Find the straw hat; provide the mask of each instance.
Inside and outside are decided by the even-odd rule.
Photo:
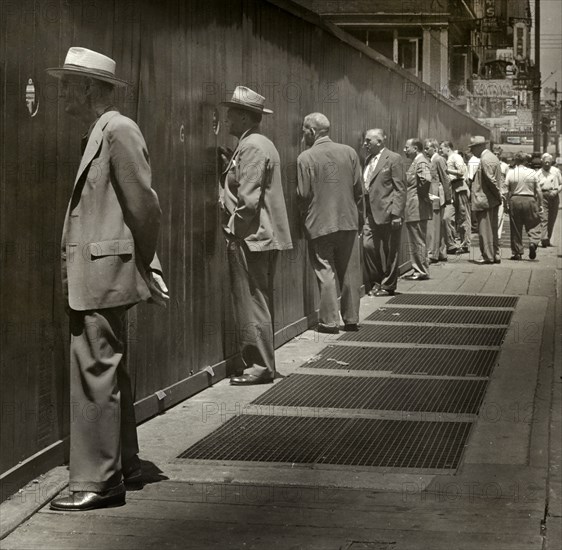
[[[472,148],[479,145],[485,144],[489,143],[488,142],[485,137],[481,136],[475,136],[471,138],[471,142],[468,148]]]
[[[86,76],[107,82],[119,86],[123,86],[128,85],[128,82],[115,77],[115,72],[116,64],[114,60],[100,53],[81,47],[71,47],[68,51],[63,66],[58,68],[50,68],[46,69],[47,73],[57,78],[61,78],[64,75],[77,75]]]
[[[219,104],[221,105],[243,109],[264,114],[273,114],[272,110],[264,108],[265,98],[252,90],[244,86],[237,86],[233,93],[231,100],[222,102]]]

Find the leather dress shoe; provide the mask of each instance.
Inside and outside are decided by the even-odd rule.
[[[125,489],[122,483],[119,486],[103,492],[99,492],[81,491],[71,492],[69,496],[56,498],[50,504],[50,509],[61,511],[83,511],[109,507],[121,506],[125,504]]]
[[[344,326],[344,330],[350,332],[357,332],[359,329],[357,323],[346,323]]]
[[[536,254],[537,246],[535,243],[530,243],[529,248],[529,258],[533,260],[536,258]]]
[[[419,273],[413,273],[415,274],[405,276],[404,279],[416,281],[419,280],[427,280],[430,278],[427,275]]]
[[[273,378],[249,374],[242,374],[244,375],[231,377],[230,384],[234,386],[243,386],[273,383]]]
[[[480,265],[487,265],[492,264],[495,262],[492,260],[478,259],[480,260],[475,260],[475,264],[476,263]]]
[[[552,245],[550,245],[550,241],[547,239],[543,239],[541,242],[542,247],[545,248],[546,248]]]
[[[513,260],[517,261],[522,259],[522,256],[519,254],[515,254],[509,258],[511,259],[509,260]]]
[[[319,322],[316,328],[317,332],[321,333],[332,334],[338,334],[339,332],[339,327],[334,325],[334,326],[327,325],[320,323]]]
[[[461,246],[463,247],[459,247],[456,251],[456,255],[457,254],[469,253],[469,247],[467,246]]]
[[[493,263],[496,264],[501,264],[501,259],[494,259]]]
[[[142,489],[144,485],[143,480],[143,476],[141,468],[139,468],[128,473],[123,473],[123,481],[125,486],[127,490],[138,490]]]
[[[394,290],[379,289],[375,294],[374,292],[373,296],[378,297],[383,297],[392,296],[395,294]]]

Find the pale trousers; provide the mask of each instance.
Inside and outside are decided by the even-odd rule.
[[[469,196],[467,191],[455,192],[454,198],[455,202],[455,217],[459,235],[460,246],[464,248],[469,248],[471,239],[471,212]]]
[[[543,202],[542,200],[543,211],[541,215],[541,240],[545,241],[549,241],[552,237],[554,226],[557,218],[560,202],[559,193],[554,194],[548,191],[543,191]]]
[[[478,230],[480,251],[481,251],[482,259],[489,262],[497,261],[501,259],[498,236],[498,206],[497,206],[479,211],[474,211]]]
[[[431,243],[431,252],[433,260],[447,260],[447,250],[451,249],[456,247],[455,238],[451,225],[454,225],[455,210],[453,205],[449,204],[441,206],[438,210],[433,210],[433,231]]]
[[[320,291],[319,322],[327,326],[339,326],[338,285],[341,291],[341,314],[344,324],[357,324],[359,320],[361,273],[358,231],[339,231],[310,240],[309,250],[312,266],[316,275]]]
[[[70,423],[70,491],[87,491],[102,492],[117,486],[122,480],[122,468],[139,453],[133,399],[129,377],[124,367],[125,360],[125,306],[92,311],[70,311],[71,340],[70,345],[70,394],[71,398]]]
[[[422,221],[408,222],[407,221],[406,226],[408,234],[408,250],[413,269],[418,273],[429,277],[429,262],[427,246],[427,220],[420,220]]]
[[[273,281],[278,254],[278,250],[258,251],[251,251],[243,240],[236,240],[232,239],[227,242],[235,325],[236,341],[243,361],[245,365],[245,373],[259,376],[264,375],[275,378],[274,332],[273,327],[273,299],[274,285]]]

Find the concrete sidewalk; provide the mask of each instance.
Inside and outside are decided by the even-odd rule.
[[[186,461],[175,457],[236,415],[295,414],[290,411],[261,410],[250,403],[272,386],[236,388],[223,381],[139,427],[141,454],[147,484],[142,491],[128,493],[125,507],[79,513],[58,513],[42,508],[1,542],[1,549],[142,549],[146,548],[287,549],[465,549],[524,550],[561,547],[560,435],[561,377],[561,260],[558,247],[539,251],[538,261],[504,262],[491,266],[478,266],[465,255],[431,267],[430,281],[398,283],[400,293],[480,294],[520,296],[513,317],[458,470],[444,473],[387,468],[253,462]],[[308,371],[301,366],[338,338],[308,331],[276,351],[278,370],[284,376]],[[41,502],[65,484],[67,469],[58,468],[2,505],[2,515],[12,519],[25,503]],[[385,299],[365,297],[361,305],[362,320],[389,301]],[[339,409],[301,410],[297,414],[340,416],[351,413]],[[381,419],[393,415],[386,410],[360,414]],[[415,414],[407,413],[410,420],[418,419]]]

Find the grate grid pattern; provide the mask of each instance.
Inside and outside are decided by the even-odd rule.
[[[492,325],[500,325],[507,326],[512,316],[513,312],[508,310],[458,310],[452,309],[422,308],[382,308],[372,313],[367,319],[371,321],[398,322],[422,322],[426,323],[459,324]]]
[[[506,328],[443,327],[406,325],[391,324],[387,326],[383,325],[361,325],[358,331],[343,334],[338,340],[343,341],[360,341],[394,343],[410,343],[444,345],[500,346],[506,334]]]
[[[353,466],[442,469],[453,469],[457,467],[467,440],[471,426],[471,422],[433,422],[361,419],[261,416],[244,415],[232,418],[215,431],[198,442],[182,453],[178,458],[227,461],[276,462],[296,464],[333,464]]]
[[[368,371],[388,371],[394,374],[407,374],[437,376],[488,377],[497,360],[499,354],[498,350],[479,350],[431,348],[399,348],[383,347],[379,348],[369,347],[365,348],[333,345],[326,348],[311,360],[302,366],[309,368],[353,370]]]
[[[498,296],[476,295],[435,294],[401,294],[391,298],[387,303],[390,307],[394,304],[436,306],[478,307],[498,308],[515,308],[519,297],[513,296]]]
[[[292,374],[283,383],[275,386],[254,400],[251,404],[260,405],[325,408],[381,410],[470,414],[477,414],[487,385],[487,380],[400,378],[365,378],[302,374]]]

